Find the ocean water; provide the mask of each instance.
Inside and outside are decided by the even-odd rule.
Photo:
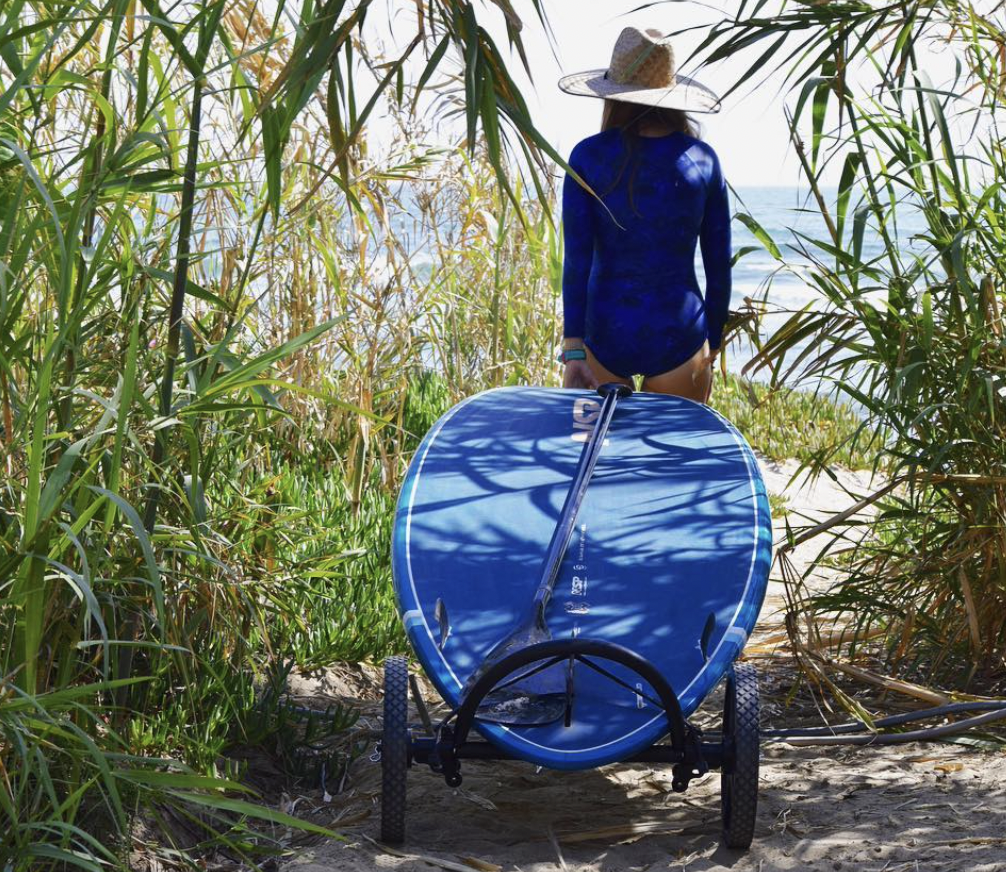
[[[732,273],[733,282],[732,309],[739,309],[745,297],[765,300],[770,311],[777,310],[762,320],[762,335],[769,335],[784,323],[791,313],[807,306],[823,306],[821,295],[805,278],[813,256],[826,264],[834,264],[834,255],[814,246],[812,239],[831,244],[831,238],[815,201],[808,190],[792,187],[742,187],[735,190],[732,204],[735,213],[742,212],[754,218],[778,247],[788,267],[783,268],[745,224],[736,218],[732,226],[732,240],[735,253],[748,248],[753,249],[741,256]],[[919,211],[907,204],[899,204],[897,210],[886,215],[890,236],[895,240],[903,257],[927,255],[927,248],[920,238],[926,226]],[[886,258],[886,248],[872,214],[867,221],[862,244],[862,259],[866,261]],[[752,349],[738,342],[728,356],[728,368],[739,372],[751,357]],[[829,210],[834,217],[837,190],[833,188],[822,192]],[[849,240],[856,206],[854,196],[846,219],[845,238]],[[872,293],[879,303],[885,295],[886,289],[879,286]],[[697,254],[697,271],[702,285],[701,256]]]
[[[816,202],[807,190],[793,187],[744,187],[736,189],[732,201],[734,211],[747,213],[755,219],[780,248],[785,259],[792,265],[810,265],[805,252],[810,252],[827,261],[833,261],[833,256],[815,247],[810,240],[820,240],[830,244],[831,239]],[[764,248],[745,224],[735,219],[733,226],[733,247],[735,252],[748,247],[757,249],[744,255],[737,264],[733,274],[735,291],[743,296],[764,290],[768,279],[772,279],[772,300],[781,305],[802,306],[814,299],[803,280],[790,272],[778,272],[779,263]],[[925,228],[918,212],[902,204],[898,207],[896,232],[892,232],[903,251],[922,251],[915,238]],[[867,261],[884,256],[884,244],[871,215],[864,236],[862,256]],[[823,193],[828,207],[834,216],[837,190],[825,189]],[[845,237],[851,236],[852,214],[856,205],[851,203],[846,223]]]

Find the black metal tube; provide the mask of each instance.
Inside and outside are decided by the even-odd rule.
[[[771,740],[796,746],[829,745],[890,745],[932,740],[957,734],[972,728],[997,721],[1006,720],[1006,708],[999,708],[989,712],[957,722],[929,728],[913,730],[902,733],[872,733],[853,735],[821,735],[780,737],[765,736]]]
[[[673,746],[680,749],[685,749],[685,723],[678,699],[661,672],[649,661],[627,648],[607,641],[579,638],[551,640],[537,643],[519,649],[488,666],[466,693],[458,710],[454,736],[454,748],[464,745],[475,718],[477,709],[483,698],[506,677],[525,665],[553,657],[565,657],[581,655],[592,655],[626,666],[647,682],[657,694],[666,715]]]
[[[489,742],[479,741],[466,742],[456,749],[456,759],[461,760],[492,761],[517,759],[512,755],[502,751]],[[624,763],[656,763],[673,765],[681,762],[684,756],[683,751],[670,745],[653,745],[625,759]],[[411,751],[413,761],[422,764],[427,764],[435,748],[435,740],[428,737],[413,738]],[[724,754],[724,749],[722,743],[701,743],[702,757],[712,770],[721,768]]]
[[[683,761],[685,755],[673,746],[665,745],[653,745],[626,759],[626,763],[646,763],[677,764]],[[704,742],[699,745],[702,760],[712,769],[722,768],[723,760],[725,753],[724,744]]]
[[[953,714],[976,712],[1006,711],[1006,700],[988,700],[953,703],[881,718],[874,721],[873,729],[882,729]],[[762,731],[761,735],[765,738],[783,739],[788,738],[807,738],[821,736],[834,736],[870,732],[871,728],[866,724],[859,721],[837,725],[806,728],[791,728]]]

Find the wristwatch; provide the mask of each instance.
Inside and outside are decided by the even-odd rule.
[[[557,359],[560,363],[565,364],[571,361],[578,360],[586,360],[587,358],[586,351],[582,348],[565,349],[559,354]]]

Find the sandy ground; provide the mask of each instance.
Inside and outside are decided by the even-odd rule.
[[[719,776],[714,772],[697,781],[684,796],[671,792],[669,768],[616,766],[580,773],[556,773],[520,763],[466,764],[464,788],[452,790],[426,768],[414,767],[409,780],[409,841],[401,852],[378,845],[380,767],[361,757],[328,796],[308,789],[287,797],[298,815],[346,834],[345,842],[302,843],[282,867],[285,872],[386,869],[410,872],[429,869],[604,872],[674,869],[767,872],[771,870],[855,870],[859,872],[910,870],[1006,871],[1006,756],[949,744],[911,745],[885,749],[825,749],[764,745],[759,817],[755,843],[747,854],[719,847]],[[781,635],[782,584],[773,579],[758,631],[749,649],[762,678],[764,727],[807,723],[808,705],[786,699],[794,678],[790,661],[774,644]],[[799,526],[828,516],[856,502],[844,490],[868,493],[868,479],[854,473],[802,487],[789,482],[796,465],[764,462],[763,470],[769,491],[786,498],[792,524]],[[337,698],[354,698],[363,708],[362,724],[379,730],[377,670],[360,668],[299,681],[292,689],[313,706]],[[792,555],[797,566],[805,566],[817,548],[813,541]],[[777,520],[777,543],[784,534],[784,522]],[[711,698],[707,706],[715,711],[719,700]]]

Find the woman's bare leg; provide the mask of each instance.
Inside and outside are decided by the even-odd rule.
[[[623,384],[628,386],[634,388],[632,379],[616,375],[608,370],[598,361],[589,348],[584,346],[590,368],[601,385],[613,382]]]
[[[706,342],[689,360],[670,371],[645,378],[642,387],[644,391],[675,395],[701,402],[708,403],[711,395],[713,373],[708,342]]]

